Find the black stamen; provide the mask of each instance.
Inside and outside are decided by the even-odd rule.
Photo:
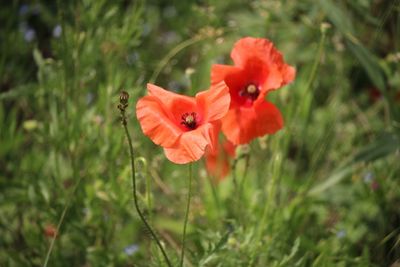
[[[259,95],[260,91],[257,85],[251,83],[247,85],[240,91],[239,92],[239,96],[248,98],[252,100],[253,101],[257,99]]]
[[[194,112],[190,112],[192,113],[184,113],[181,117],[182,121],[181,124],[185,125],[188,129],[192,130],[196,128],[197,126],[197,114]]]

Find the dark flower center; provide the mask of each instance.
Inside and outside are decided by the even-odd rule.
[[[190,112],[192,113],[184,113],[181,118],[182,120],[181,124],[185,125],[188,129],[192,130],[196,128],[197,126],[197,114],[194,112]]]
[[[257,85],[251,83],[247,85],[240,91],[239,90],[239,94],[241,97],[245,97],[252,100],[253,101],[257,99],[259,95],[260,91]]]

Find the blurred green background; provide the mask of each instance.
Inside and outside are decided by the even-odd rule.
[[[295,82],[267,96],[284,114],[286,127],[273,136],[261,138],[239,149],[235,173],[242,189],[239,195],[234,192],[232,175],[216,185],[209,176],[202,161],[195,164],[194,194],[189,219],[186,266],[400,266],[400,140],[400,0],[352,0],[178,1],[155,0],[141,1],[118,0],[32,1],[9,0],[0,4],[0,266],[42,266],[55,230],[62,217],[58,236],[49,259],[49,266],[163,266],[162,257],[135,213],[132,200],[128,149],[117,108],[119,92],[124,89],[131,94],[128,127],[132,131],[137,160],[141,207],[162,239],[173,262],[178,262],[187,188],[187,166],[175,165],[167,161],[161,149],[143,135],[136,119],[134,107],[137,99],[146,94],[145,85],[150,81],[170,90],[191,95],[208,88],[210,67],[214,63],[231,64],[229,53],[234,41],[246,36],[269,38],[283,54],[286,62],[298,69]]]

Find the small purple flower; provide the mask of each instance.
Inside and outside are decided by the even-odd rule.
[[[53,29],[53,30],[52,34],[54,38],[58,38],[60,37],[62,32],[62,28],[61,25],[57,24]]]
[[[32,42],[36,37],[36,33],[34,29],[30,28],[28,28],[24,33],[24,38],[26,42]]]
[[[95,95],[92,93],[90,92],[86,94],[86,104],[88,104],[88,105],[92,103],[93,103],[94,99],[95,99]]]
[[[132,65],[137,62],[139,61],[140,57],[140,55],[136,52],[134,52],[132,53],[128,55],[127,54],[126,61],[128,65]]]
[[[374,174],[372,172],[368,172],[364,174],[363,179],[364,183],[369,184],[374,180]]]
[[[185,87],[182,85],[183,84],[175,81],[170,81],[168,84],[168,89],[169,87],[172,91],[177,92],[179,92]]]
[[[20,16],[22,16],[26,15],[29,11],[29,5],[25,4],[24,4],[20,6],[19,11],[20,12],[18,12]]]
[[[131,255],[133,255],[135,253],[139,250],[139,246],[135,244],[131,244],[133,245],[130,245],[124,248],[124,253],[130,256]]]
[[[343,230],[341,230],[336,233],[336,237],[339,239],[343,239],[346,235],[346,231],[342,229]]]

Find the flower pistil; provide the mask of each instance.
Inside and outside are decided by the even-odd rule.
[[[246,85],[243,89],[239,91],[239,95],[242,97],[245,97],[253,101],[257,99],[259,95],[260,91],[259,86],[256,85],[252,83]]]
[[[194,112],[190,112],[192,113],[184,113],[181,118],[182,120],[181,124],[185,125],[189,130],[193,130],[197,128],[197,114]]]

